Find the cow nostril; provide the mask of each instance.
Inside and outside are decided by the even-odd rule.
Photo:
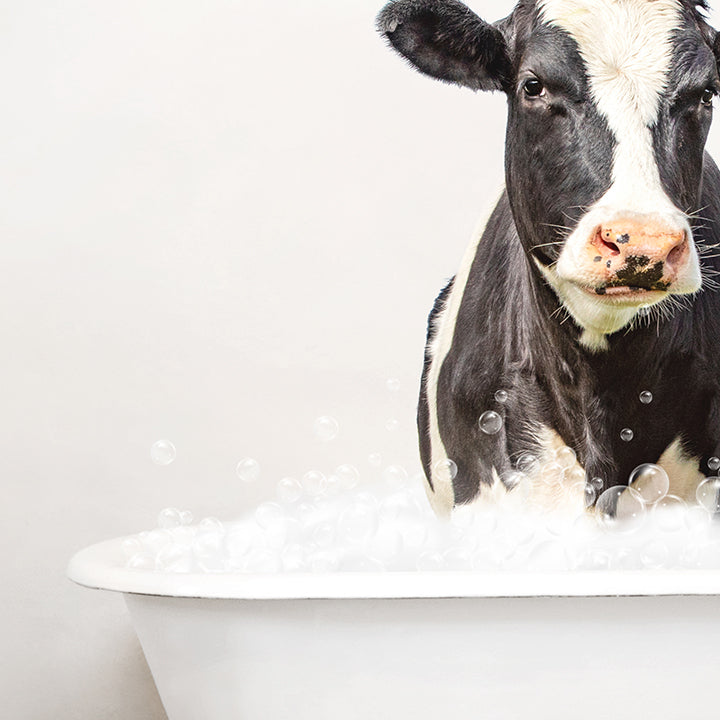
[[[601,239],[602,245],[608,249],[612,255],[620,255],[620,250],[616,243],[606,241],[605,239]]]
[[[685,237],[681,243],[673,248],[668,255],[666,259],[667,264],[671,266],[675,265],[681,261],[686,251],[687,247],[687,238]]]

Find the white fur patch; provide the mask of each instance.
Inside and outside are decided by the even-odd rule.
[[[429,501],[436,514],[442,516],[450,513],[454,505],[453,479],[447,462],[448,456],[440,435],[437,408],[437,386],[441,368],[453,343],[456,321],[477,249],[490,217],[497,203],[494,203],[488,210],[485,217],[478,224],[463,258],[443,310],[435,318],[433,324],[435,336],[430,348],[431,361],[426,388],[428,406],[432,480],[434,491],[427,486]]]
[[[669,494],[683,499],[692,504],[696,502],[696,491],[699,484],[705,479],[699,468],[699,458],[690,457],[683,451],[681,439],[679,436],[664,452],[657,462],[668,474],[670,481]]]
[[[668,226],[692,235],[686,215],[673,204],[663,189],[654,152],[651,128],[658,118],[660,100],[666,87],[672,56],[672,37],[681,20],[681,4],[676,0],[539,0],[543,21],[566,31],[577,43],[586,68],[593,99],[599,112],[606,120],[616,140],[612,172],[612,185],[604,196],[590,208],[566,241],[557,264],[551,271],[550,281],[577,323],[590,332],[590,345],[602,350],[602,345],[593,336],[617,331],[631,320],[638,308],[628,313],[602,312],[599,317],[582,292],[572,293],[565,287],[582,280],[578,268],[582,267],[582,254],[590,238],[598,226],[625,213],[654,215]],[[694,292],[699,289],[701,280],[697,252],[691,240],[691,259],[686,273],[670,291],[676,293]]]

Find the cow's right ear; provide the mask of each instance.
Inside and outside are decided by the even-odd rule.
[[[387,5],[378,15],[377,27],[393,47],[423,73],[447,82],[459,84],[475,90],[506,90],[509,84],[511,75],[511,64],[505,39],[498,28],[485,22],[463,4],[455,0],[395,0]]]

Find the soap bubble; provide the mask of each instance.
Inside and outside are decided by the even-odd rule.
[[[380,467],[382,464],[382,455],[379,453],[373,453],[368,456],[368,461],[371,466],[376,467]]]
[[[498,403],[503,404],[507,402],[509,395],[507,391],[503,390],[499,390],[494,394],[495,399]]]
[[[139,553],[143,552],[143,542],[137,537],[129,537],[122,541],[122,549],[125,557],[129,559]]]
[[[360,474],[357,468],[350,464],[345,464],[338,466],[335,470],[335,474],[339,480],[340,488],[343,490],[352,490],[358,485],[360,478]]]
[[[443,555],[437,551],[429,550],[419,554],[416,563],[417,570],[424,572],[431,572],[445,569],[445,561]]]
[[[519,471],[526,474],[530,474],[537,468],[539,461],[537,457],[530,453],[524,453],[517,459],[516,466]]]
[[[318,548],[328,548],[332,546],[335,541],[335,536],[336,534],[334,525],[329,522],[321,522],[313,528],[311,536],[312,537],[312,541]]]
[[[349,555],[342,558],[338,564],[338,570],[342,572],[383,572],[386,568],[380,560],[371,557],[360,555]]]
[[[482,432],[489,435],[497,434],[503,428],[503,419],[499,414],[493,411],[487,411],[481,415],[479,422],[479,426]]]
[[[304,474],[301,481],[301,485],[305,493],[310,496],[315,497],[322,495],[325,491],[327,487],[327,478],[322,472],[311,470]]]
[[[640,402],[644,404],[651,404],[654,398],[652,393],[649,391],[642,391],[639,396]]]
[[[290,477],[285,477],[278,482],[276,493],[279,500],[286,504],[293,504],[299,500],[302,495],[302,487],[300,483],[297,479]]]
[[[156,442],[152,445],[150,453],[152,461],[157,465],[164,466],[171,464],[176,459],[176,449],[172,442],[164,439]]]
[[[281,522],[285,519],[285,514],[282,508],[279,504],[272,502],[265,502],[258,507],[255,512],[255,519],[259,526],[264,529],[268,529],[275,524]]]
[[[446,460],[441,460],[436,463],[433,468],[433,478],[438,477],[448,477],[453,481],[456,477],[458,472],[458,468],[455,462],[450,459],[444,459]]]
[[[391,378],[386,381],[386,386],[387,390],[393,393],[398,392],[401,388],[401,384],[399,379],[395,378]]]
[[[633,470],[630,476],[628,485],[639,494],[642,499],[647,505],[651,505],[666,496],[669,490],[670,482],[667,472],[660,466],[648,463],[639,466]]]
[[[408,479],[408,473],[402,466],[396,465],[390,465],[383,472],[383,479],[390,487],[395,488],[400,487],[406,483]]]
[[[653,510],[653,518],[658,529],[664,532],[676,532],[682,529],[684,526],[687,507],[685,502],[681,498],[671,495],[667,495],[655,503]]]
[[[594,477],[590,482],[592,486],[593,486],[597,493],[601,492],[604,486],[604,479],[599,477]]]
[[[396,419],[388,419],[385,425],[386,429],[390,432],[394,432],[398,430],[400,426],[400,422]]]
[[[127,568],[138,570],[154,570],[156,566],[155,556],[148,552],[138,552],[131,556],[126,563]]]
[[[237,464],[236,471],[239,478],[246,483],[256,482],[260,477],[260,466],[258,462],[251,458],[244,458]]]
[[[179,510],[175,508],[167,508],[160,511],[157,521],[158,527],[165,529],[179,527],[182,523],[181,515]]]
[[[265,548],[255,548],[248,553],[245,560],[244,567],[244,571],[249,573],[266,574],[273,574],[281,571],[281,564],[279,555],[272,550]]]
[[[576,462],[576,454],[574,450],[568,446],[564,446],[556,452],[556,462],[561,465],[564,469],[568,469],[574,466]]]
[[[719,470],[720,468],[720,458],[716,457],[711,457],[708,461],[708,466],[710,470],[715,471]]]
[[[193,520],[193,513],[188,510],[184,510],[179,513],[181,525],[188,526],[192,524]]]
[[[376,509],[367,503],[356,501],[343,511],[338,518],[338,531],[341,541],[353,544],[360,544],[368,542],[377,531],[378,523],[378,519]]]
[[[624,486],[613,486],[601,494],[596,503],[596,515],[600,524],[607,529],[623,532],[631,532],[639,528],[644,520],[645,506],[639,494],[632,489]]]
[[[148,551],[156,553],[162,548],[168,544],[173,542],[173,537],[169,531],[164,529],[150,531],[146,534],[141,534],[143,545]]]
[[[643,566],[650,569],[660,569],[668,566],[670,558],[670,553],[666,544],[661,540],[651,540],[642,547],[640,553],[640,559]]]
[[[560,484],[564,477],[565,469],[558,462],[551,462],[544,465],[543,466],[540,473],[540,478],[543,483],[549,486]]]
[[[313,428],[315,437],[323,442],[329,442],[335,440],[339,433],[339,424],[337,420],[328,416],[322,416],[315,420]]]
[[[626,428],[621,431],[620,435],[621,439],[625,442],[631,442],[634,438],[634,434],[633,430],[629,428]]]
[[[302,545],[295,543],[286,546],[280,553],[280,558],[284,572],[296,572],[304,570],[306,566],[305,550]]]
[[[231,563],[235,567],[239,567],[239,562],[249,551],[253,544],[254,537],[255,533],[253,532],[252,528],[247,525],[238,525],[231,529],[226,535],[224,539],[224,545],[226,553]]]
[[[698,487],[696,493],[696,497],[699,504],[707,511],[715,515],[720,509],[719,500],[720,502],[720,477],[711,477],[705,479]]]
[[[225,558],[223,553],[224,543],[223,533],[216,531],[206,531],[195,538],[192,548],[194,556],[199,567],[205,572],[223,572],[226,568]]]
[[[337,570],[339,562],[336,553],[331,551],[320,551],[312,554],[308,559],[308,563],[312,572],[315,573],[329,573]]]
[[[472,570],[474,561],[473,553],[466,548],[460,547],[454,547],[445,551],[443,555],[444,567],[452,571],[461,571]]]
[[[156,568],[162,571],[177,573],[190,573],[193,569],[193,554],[191,549],[188,545],[171,543],[162,548],[158,553],[156,559]]]

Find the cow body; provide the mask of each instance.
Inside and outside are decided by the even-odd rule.
[[[393,45],[424,73],[476,89],[501,89],[508,95],[506,187],[482,233],[474,240],[456,276],[441,294],[430,317],[418,416],[421,455],[431,502],[438,513],[488,497],[523,492],[530,502],[556,485],[595,483],[593,493],[628,482],[632,470],[643,463],[659,463],[670,473],[671,493],[690,498],[720,453],[720,298],[712,278],[720,268],[714,248],[720,243],[720,172],[703,149],[711,118],[711,101],[718,88],[716,37],[694,4],[670,0],[552,0],[520,4],[509,18],[490,26],[454,0],[404,0],[390,4],[380,16],[380,27]],[[498,414],[488,433],[479,421],[489,412]],[[550,465],[559,466],[558,477],[551,483],[542,471]],[[583,505],[587,496],[581,491],[568,496]],[[568,462],[556,463],[558,449]]]

